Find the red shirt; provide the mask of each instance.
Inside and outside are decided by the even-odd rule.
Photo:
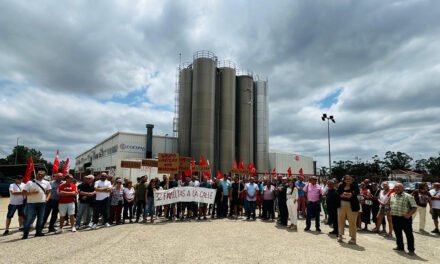
[[[72,192],[72,191],[76,192],[77,190],[77,188],[75,184],[71,183],[69,184],[65,183],[60,185],[58,190],[59,192],[61,191]],[[75,196],[60,196],[59,199],[59,204],[64,204],[73,203],[75,200]]]

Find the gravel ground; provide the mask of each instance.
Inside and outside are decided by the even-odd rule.
[[[304,220],[299,220],[299,231],[293,232],[278,227],[272,222],[237,220],[230,219],[183,222],[165,222],[160,219],[154,224],[128,224],[106,228],[102,227],[95,231],[83,230],[72,234],[67,228],[63,234],[51,234],[41,238],[34,238],[32,231],[29,240],[21,240],[21,232],[17,232],[17,221],[14,217],[10,236],[0,237],[0,263],[102,263],[106,262],[131,263],[295,263],[371,263],[377,262],[386,263],[412,263],[421,262],[440,263],[440,236],[415,232],[415,237],[417,257],[394,252],[395,241],[370,232],[361,232],[358,236],[358,245],[354,246],[337,242],[335,237],[327,235],[330,230],[326,225],[321,225],[322,233],[304,232]],[[0,198],[0,232],[3,234],[8,198]],[[427,230],[433,230],[432,220],[427,218]],[[418,228],[418,216],[413,226]]]

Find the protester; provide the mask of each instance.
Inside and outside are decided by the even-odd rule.
[[[297,230],[298,210],[297,212],[298,200],[298,190],[295,185],[295,181],[294,180],[290,180],[288,184],[288,187],[286,191],[287,200],[286,204],[288,209],[288,228],[293,230]]]
[[[435,182],[433,186],[434,188],[430,191],[432,203],[432,206],[430,212],[432,216],[434,222],[435,228],[432,232],[433,233],[438,234],[440,233],[438,223],[440,216],[440,184],[439,182]]]
[[[346,220],[348,220],[349,226],[349,234],[351,238],[348,243],[351,244],[356,244],[356,221],[358,213],[360,206],[357,196],[359,195],[359,189],[357,184],[353,182],[352,177],[348,175],[344,176],[341,184],[338,188],[337,192],[340,198],[340,206],[338,210],[338,229],[339,233],[338,238],[338,242],[342,242],[344,233],[345,225]]]
[[[249,220],[252,214],[253,221],[254,220],[256,220],[256,216],[255,212],[256,208],[256,196],[259,189],[258,185],[255,182],[255,178],[251,176],[250,181],[250,182],[245,185],[246,196],[247,204],[248,202],[247,218],[245,219]]]
[[[404,232],[407,239],[407,245],[410,256],[415,254],[414,237],[412,227],[412,216],[417,210],[417,205],[414,199],[411,195],[404,192],[403,184],[397,182],[394,188],[395,192],[391,196],[390,203],[390,207],[394,231],[396,237],[396,241],[397,247],[393,250],[400,251],[404,251],[404,245],[402,231]]]
[[[207,218],[206,216],[207,212],[207,203],[200,203],[199,207],[198,220],[201,220],[201,216],[203,216],[203,220],[206,220]],[[203,176],[202,178],[202,182],[201,182],[199,187],[201,188],[205,188],[209,189],[211,188],[210,184],[207,180],[207,177]]]
[[[147,186],[146,182],[148,178],[147,176],[142,176],[139,181],[135,187],[135,191],[136,211],[136,223],[140,221],[139,220],[141,215],[145,215],[145,212],[142,212],[145,210],[146,204],[145,200],[146,198],[146,190]],[[142,218],[145,219],[145,217]]]
[[[304,217],[306,216],[306,206],[305,195],[303,190],[305,186],[305,183],[302,181],[304,180],[302,176],[299,176],[297,183],[296,181],[296,186],[298,190],[298,215]]]
[[[78,186],[79,198],[79,208],[76,221],[76,228],[78,231],[81,227],[81,222],[85,212],[85,221],[84,226],[91,226],[91,206],[94,202],[96,193],[93,182],[95,177],[92,175],[88,175],[84,177],[84,181]]]
[[[278,223],[282,226],[287,226],[288,220],[287,196],[287,186],[288,188],[287,181],[287,177],[283,177],[281,181],[277,187],[277,199],[278,203],[279,215]]]
[[[244,186],[243,184],[239,182],[239,178],[235,175],[234,180],[235,181],[231,184],[230,201],[230,211],[229,216],[231,217],[235,216],[235,218],[238,218],[239,216],[240,207],[242,204],[240,197],[240,195],[244,190]]]
[[[328,214],[328,225],[332,227],[334,229],[329,233],[333,235],[338,235],[338,209],[340,206],[340,198],[335,188],[335,183],[333,180],[329,180],[328,182],[327,180],[327,189],[326,202]]]
[[[60,224],[60,228],[57,233],[63,233],[63,227],[66,215],[67,217],[68,215],[70,222],[72,232],[76,232],[75,223],[75,202],[77,187],[72,181],[73,178],[72,175],[65,175],[65,183],[60,185],[58,188],[59,196],[59,202]]]
[[[416,212],[413,216],[413,220],[418,213],[419,217],[419,231],[422,232],[426,232],[425,230],[426,218],[426,208],[429,203],[430,208],[432,208],[431,201],[431,197],[430,193],[428,189],[428,185],[425,182],[418,184],[418,188],[413,191],[411,195],[413,196],[418,207]]]
[[[224,177],[220,182],[219,180],[219,184],[221,188],[222,194],[222,208],[220,217],[227,217],[228,215],[228,207],[229,193],[231,186],[230,182],[228,181],[226,177]]]
[[[213,217],[217,216],[217,218],[221,218],[223,213],[222,206],[223,206],[222,199],[223,195],[222,194],[222,188],[220,184],[220,180],[218,179],[214,179],[214,181],[212,185],[211,186],[212,189],[216,189],[216,194],[211,214],[211,218],[215,218]]]
[[[362,197],[360,201],[362,209],[361,218],[361,222],[364,223],[364,228],[361,230],[368,231],[368,226],[371,222],[371,207],[373,203],[372,201],[373,197],[369,188],[368,187],[367,183],[363,182],[362,184],[361,182],[360,195]]]
[[[10,195],[7,214],[6,221],[5,232],[4,230],[3,236],[9,235],[9,228],[12,218],[17,210],[18,216],[19,228],[21,229],[23,228],[24,214],[24,200],[23,191],[26,184],[22,183],[23,177],[22,175],[17,175],[15,179],[15,183],[11,183],[9,187],[9,191]]]
[[[116,179],[116,186],[112,188],[112,190],[110,194],[110,203],[111,207],[109,221],[109,222],[112,226],[115,221],[118,226],[121,222],[121,214],[124,203],[124,190],[122,186],[124,180],[120,179]]]
[[[58,218],[59,209],[59,187],[62,183],[63,174],[61,173],[56,173],[53,177],[55,178],[50,182],[51,188],[51,193],[50,198],[47,202],[46,204],[44,217],[43,224],[43,229],[46,224],[49,217],[49,215],[51,215],[51,219],[50,217],[48,232],[55,232],[57,231],[54,226]]]
[[[43,220],[46,203],[50,198],[51,192],[51,184],[47,181],[43,179],[46,174],[46,169],[38,169],[35,180],[28,181],[25,186],[23,190],[24,193],[27,197],[26,214],[26,218],[23,235],[22,239],[27,239],[29,234],[30,228],[33,222],[37,219],[36,230],[35,237],[44,236],[42,232],[43,226]]]
[[[109,215],[108,214],[109,200],[110,194],[112,190],[112,186],[111,182],[107,180],[107,174],[103,172],[100,176],[100,180],[96,181],[94,187],[95,187],[96,197],[94,206],[93,217],[93,222],[92,229],[96,229],[99,222],[99,217],[101,214],[106,227],[110,227],[108,220]]]
[[[328,212],[326,202],[326,196],[328,188],[327,185],[327,179],[322,179],[322,181],[320,184],[320,186],[322,190],[322,195],[320,201],[321,206],[324,212],[324,223],[328,224]]]
[[[306,224],[305,231],[309,231],[311,226],[311,219],[313,215],[315,219],[315,224],[316,230],[317,232],[321,232],[320,225],[320,200],[322,196],[322,191],[321,187],[317,184],[317,179],[315,176],[311,176],[309,182],[304,188],[304,192],[306,193],[307,201],[307,207]]]
[[[380,227],[382,224],[383,228],[383,232],[387,233],[386,232],[385,224],[383,222],[384,216],[386,216],[388,223],[389,229],[389,233],[388,231],[387,236],[392,236],[393,229],[393,225],[391,216],[390,211],[390,199],[389,199],[392,193],[392,191],[389,187],[389,186],[388,182],[383,182],[382,185],[383,185],[383,189],[380,194],[379,196],[379,200],[378,201],[380,205],[379,212],[377,217],[376,226],[373,230],[373,232],[380,232]]]
[[[377,217],[379,212],[380,206],[379,199],[381,190],[378,188],[378,184],[376,183],[372,183],[371,186],[372,203],[371,210],[372,216],[372,220],[373,222],[376,226],[372,231],[375,232],[373,231],[377,230]]]
[[[126,184],[126,188],[125,186],[123,190],[124,198],[124,203],[123,218],[122,223],[125,223],[125,219],[129,219],[129,223],[132,223],[133,215],[133,207],[135,196],[135,191],[133,187],[132,186],[132,181],[127,180]]]
[[[151,179],[146,191],[146,207],[147,205],[145,212],[146,212],[144,222],[148,221],[147,220],[148,214],[150,217],[150,222],[153,223],[154,223],[155,210],[154,201],[154,192],[158,189],[157,184],[158,181],[155,179]]]
[[[263,188],[263,220],[267,220],[271,219],[273,221],[275,218],[274,207],[275,193],[276,189],[268,179],[265,179],[265,184]]]
[[[176,203],[174,203],[169,205],[168,216],[168,220],[172,220],[176,218]],[[178,182],[176,178],[176,175],[171,175],[171,177],[169,181],[169,187],[170,189],[178,187]]]

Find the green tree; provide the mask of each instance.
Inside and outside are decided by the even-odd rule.
[[[411,161],[414,159],[407,154],[403,152],[397,152],[387,151],[385,154],[384,162],[386,169],[390,171],[398,169],[405,170],[409,170],[411,167]]]
[[[438,156],[439,157],[430,157],[426,162],[426,168],[429,172],[431,175],[436,176],[440,176],[440,152]]]

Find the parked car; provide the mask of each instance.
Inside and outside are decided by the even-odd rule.
[[[410,194],[416,189],[418,184],[416,183],[418,182],[404,182],[403,185],[404,186],[404,190],[406,193],[410,193]]]
[[[9,196],[9,188],[10,184],[15,182],[15,180],[10,178],[0,178],[0,195],[3,196]]]

